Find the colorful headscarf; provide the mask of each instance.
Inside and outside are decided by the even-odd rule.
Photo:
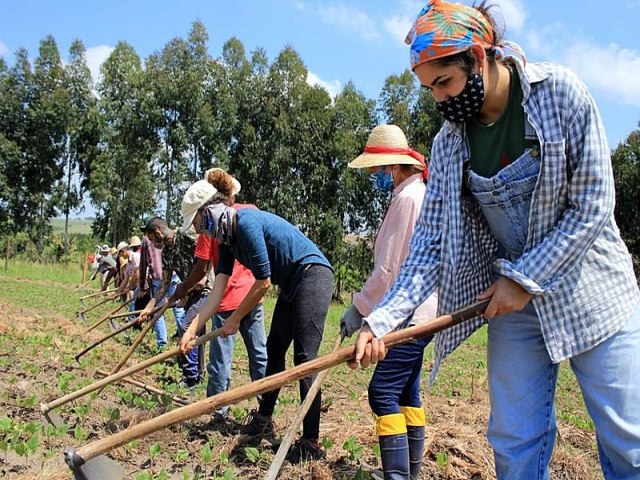
[[[495,58],[499,60],[507,54],[517,56],[524,62],[524,54],[521,48],[513,42],[507,42],[497,47],[493,47],[494,33],[492,26],[482,13],[476,9],[459,3],[451,3],[440,0],[429,0],[428,4],[421,10],[405,39],[405,43],[411,46],[410,55],[410,61],[412,69],[424,62],[449,56],[465,51],[474,44],[482,45],[486,49],[494,49]]]

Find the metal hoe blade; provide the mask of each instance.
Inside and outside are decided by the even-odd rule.
[[[45,420],[50,424],[56,427],[57,428],[64,426],[64,422],[58,413],[52,410],[43,410],[43,415]]]
[[[111,331],[115,331],[119,329],[120,325],[119,324],[115,319],[111,318],[110,320],[109,318],[109,323],[111,330]]]
[[[121,480],[124,476],[124,468],[117,462],[103,455],[98,456],[85,462],[83,458],[77,455],[75,449],[67,449],[64,453],[65,460],[73,472],[74,479],[79,480]]]

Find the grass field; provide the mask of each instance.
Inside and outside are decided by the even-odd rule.
[[[69,234],[84,234],[91,235],[91,225],[93,220],[83,219],[69,219]],[[65,223],[64,218],[55,218],[50,221],[54,233],[64,233]]]
[[[113,302],[88,312],[87,324],[76,320],[80,297],[96,290],[97,283],[76,292],[82,273],[78,266],[47,266],[11,261],[6,274],[0,274],[0,366],[0,477],[12,479],[52,479],[71,478],[61,454],[65,446],[79,446],[122,430],[174,408],[168,398],[151,394],[130,385],[109,386],[99,395],[93,393],[57,409],[66,426],[56,430],[43,420],[38,407],[92,382],[97,368],[108,370],[124,355],[136,332],[122,334],[88,353],[77,366],[73,356],[87,344],[110,332],[106,325],[87,333],[87,327],[117,307]],[[125,469],[127,479],[263,479],[275,454],[276,447],[299,406],[297,384],[282,387],[275,415],[276,436],[255,440],[239,434],[240,426],[256,402],[251,398],[231,406],[231,415],[225,423],[212,423],[208,415],[130,442],[110,453]],[[426,388],[433,348],[426,350],[423,398],[428,420],[423,479],[493,479],[492,454],[484,434],[489,411],[486,376],[486,329],[482,328],[446,360],[431,391]],[[285,461],[280,479],[364,479],[380,464],[371,416],[366,397],[371,370],[353,371],[342,365],[333,368],[323,388],[321,435],[328,458],[295,465]],[[551,468],[553,479],[600,479],[592,422],[587,415],[574,378],[567,365],[562,365],[557,397],[559,433]],[[153,366],[135,378],[195,401],[205,397],[202,386],[191,394],[176,387],[181,373],[173,361]],[[322,355],[330,351],[338,332],[339,318],[345,306],[332,305],[324,332]],[[239,340],[236,345],[232,388],[249,383],[245,346]],[[154,355],[153,338],[147,338],[135,353],[135,363]],[[265,303],[267,329],[275,301],[270,296]],[[166,320],[170,335],[176,329],[170,314]]]

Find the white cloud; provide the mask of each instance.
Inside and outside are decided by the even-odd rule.
[[[497,0],[496,2],[499,12],[503,18],[507,29],[507,39],[510,32],[518,32],[522,31],[527,17],[527,14],[522,4],[521,0]]]
[[[640,108],[640,84],[637,80],[640,76],[640,51],[622,47],[616,44],[602,45],[592,39],[585,36],[576,37],[576,33],[561,23],[557,23],[538,30],[534,29],[526,35],[526,46],[525,51],[530,58],[541,59],[565,65],[578,73],[590,89],[599,91],[616,102]]]
[[[585,42],[580,42],[571,46],[566,50],[563,63],[579,73],[589,87],[608,93],[610,97],[632,106],[640,107],[640,69],[640,52],[620,47],[619,45],[611,44],[605,47]]]
[[[4,43],[0,41],[0,57],[7,57],[9,53],[9,49]]]
[[[114,47],[109,46],[105,45],[100,46],[87,48],[86,53],[87,66],[89,67],[94,83],[98,83],[100,79],[100,67],[113,51]]]
[[[333,100],[342,89],[342,85],[337,79],[332,82],[323,81],[319,76],[312,72],[308,71],[306,83],[313,86],[318,85],[326,89]]]
[[[375,41],[380,39],[379,27],[376,23],[365,11],[343,5],[322,5],[316,6],[309,3],[298,2],[294,4],[298,10],[310,13],[319,17],[325,24],[334,26],[344,32],[350,31],[355,33],[363,39],[367,41]]]

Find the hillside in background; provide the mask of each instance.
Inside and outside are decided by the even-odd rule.
[[[91,226],[93,219],[88,218],[84,219],[69,219],[69,234],[84,234],[91,235]],[[55,218],[50,221],[54,233],[64,233],[65,222],[64,218]]]

